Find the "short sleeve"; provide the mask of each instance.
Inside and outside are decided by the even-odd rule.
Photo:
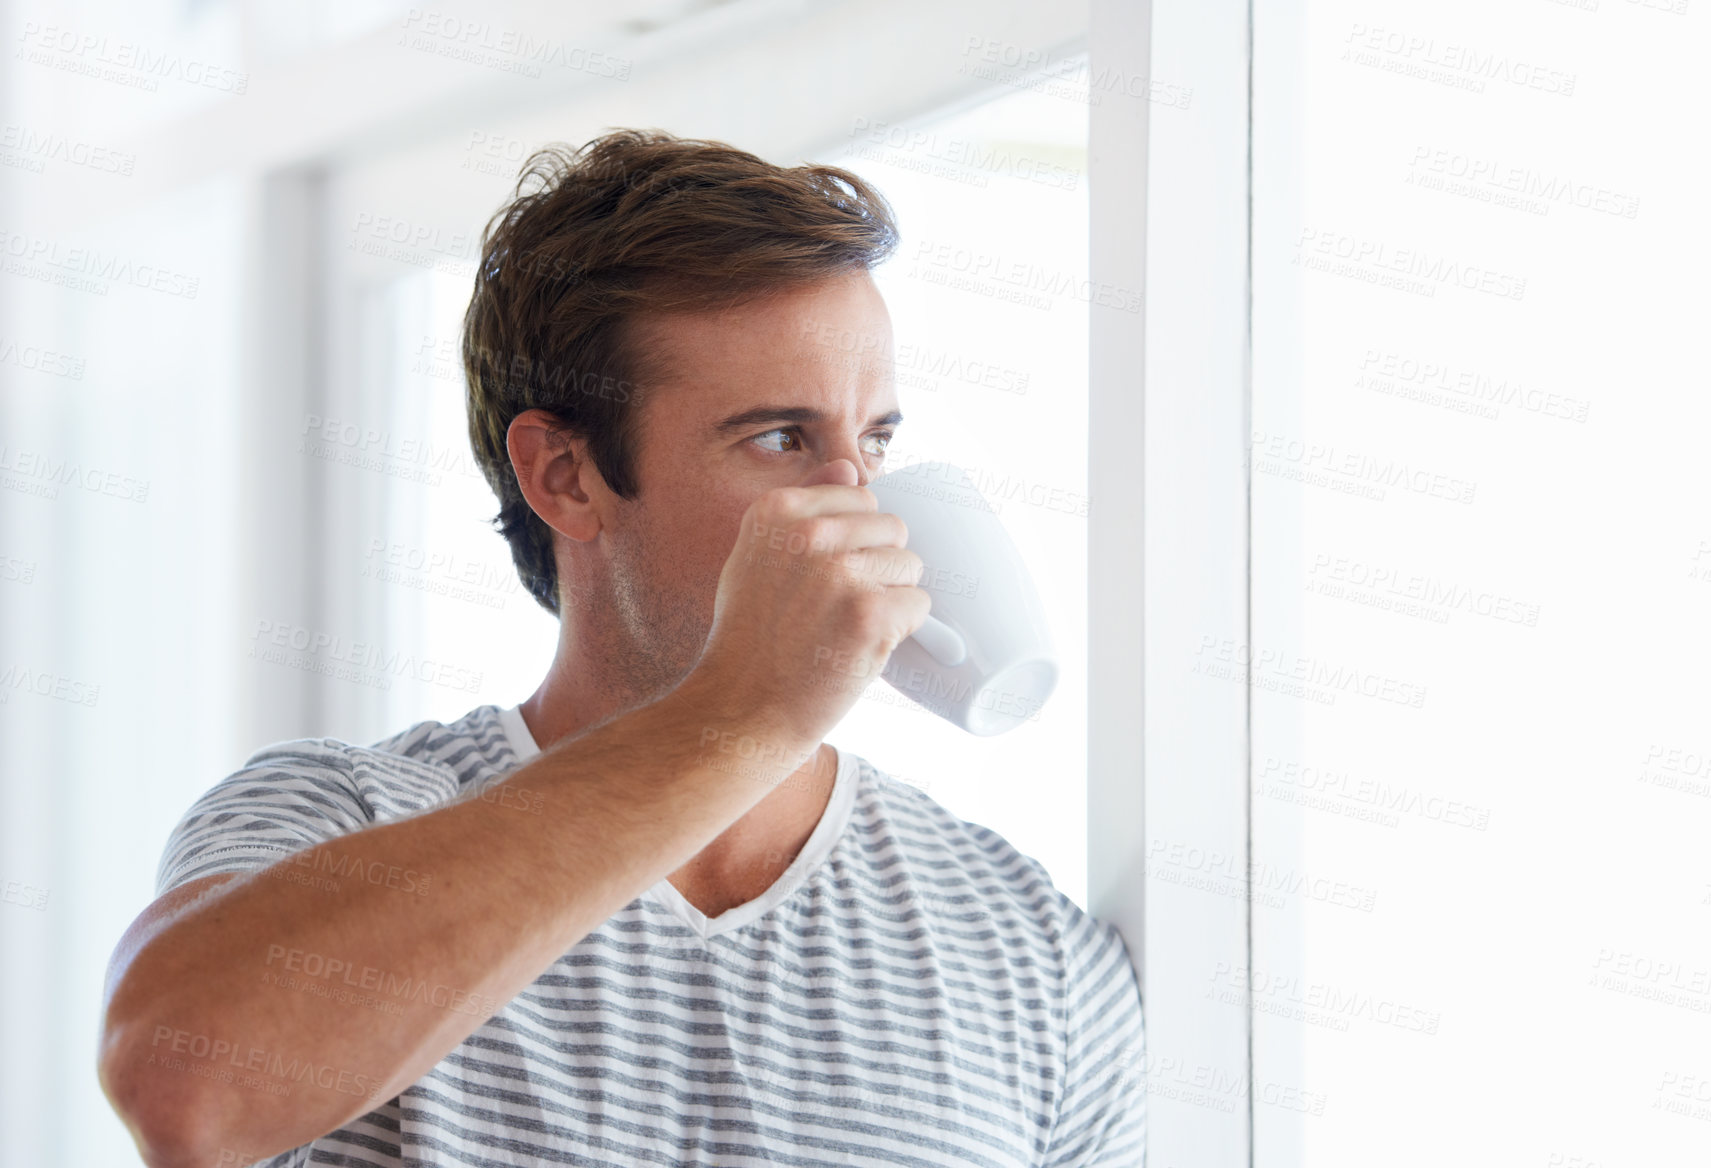
[[[156,897],[189,881],[211,875],[258,870],[294,853],[371,825],[375,818],[359,791],[348,746],[333,739],[304,739],[274,744],[255,752],[242,767],[199,797],[170,834],[157,872]]]
[[[1068,942],[1068,999],[1066,1003],[1066,1081],[1042,1168],[1144,1168],[1146,1082],[1143,1013],[1138,979],[1119,932],[1111,925],[1081,913]]]

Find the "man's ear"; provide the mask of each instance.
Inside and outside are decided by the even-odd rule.
[[[603,527],[605,505],[611,493],[587,453],[587,439],[565,428],[555,416],[542,409],[529,409],[517,415],[508,427],[506,440],[508,453],[522,492],[530,507],[549,527],[571,539],[584,542],[593,539]]]

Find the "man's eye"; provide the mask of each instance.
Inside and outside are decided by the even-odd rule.
[[[795,427],[788,427],[771,430],[754,436],[750,441],[761,442],[775,435],[783,435],[796,445],[787,449],[775,449],[769,446],[764,447],[776,453],[785,453],[801,449],[802,437]],[[894,431],[884,431],[865,436],[864,441],[878,444],[877,449],[869,449],[870,454],[883,457],[894,435]]]
[[[797,443],[799,448],[801,440],[800,436],[793,428],[780,428],[757,435],[751,440],[756,442],[774,435],[787,435]],[[787,451],[780,450],[774,452],[783,453]]]

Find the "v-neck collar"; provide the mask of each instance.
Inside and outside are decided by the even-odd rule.
[[[645,892],[703,939],[744,927],[772,910],[795,893],[832,852],[851,817],[857,780],[853,759],[836,745],[837,766],[832,795],[817,825],[791,864],[765,892],[710,919],[693,905],[664,877]],[[532,758],[541,752],[521,715],[520,705],[498,709],[499,722],[520,763]]]

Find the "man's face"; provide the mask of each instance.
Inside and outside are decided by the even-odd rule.
[[[737,541],[742,515],[759,496],[775,487],[799,484],[828,462],[844,459],[854,463],[862,486],[882,473],[887,444],[901,419],[895,392],[891,327],[882,296],[865,271],[720,312],[658,316],[639,321],[633,338],[657,372],[642,403],[635,470],[641,487],[635,500],[613,500],[611,525],[600,537],[608,556],[613,621],[620,627],[605,629],[609,664],[642,694],[656,693],[680,680],[697,663],[711,628],[719,576]],[[579,613],[581,621],[603,619],[592,613]]]

